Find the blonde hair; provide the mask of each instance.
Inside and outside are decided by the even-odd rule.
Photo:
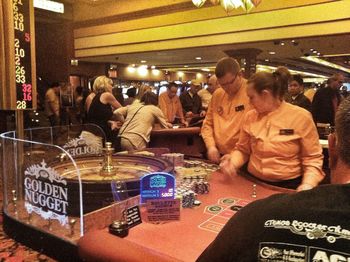
[[[152,88],[150,86],[142,84],[138,89],[138,93],[137,94],[136,99],[141,100],[141,99],[146,92],[151,91]]]
[[[113,85],[113,80],[105,76],[100,76],[96,78],[93,85],[93,92],[97,94],[98,93],[102,93],[108,91],[108,85]]]

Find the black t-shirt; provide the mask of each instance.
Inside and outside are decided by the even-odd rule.
[[[283,261],[287,262],[302,261],[322,262],[343,261],[350,261],[350,184],[344,185],[330,185],[320,186],[312,190],[291,194],[278,194],[265,199],[256,201],[242,209],[231,218],[216,238],[201,255],[197,261],[237,261],[241,262],[248,261]]]
[[[98,93],[93,99],[90,106],[89,110],[87,114],[88,118],[88,122],[94,124],[98,125],[104,132],[108,141],[111,141],[112,137],[112,133],[111,129],[108,124],[108,119],[109,121],[112,117],[113,113],[111,105],[107,104],[103,104],[100,100],[102,93]]]

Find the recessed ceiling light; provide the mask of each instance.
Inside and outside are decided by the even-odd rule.
[[[286,44],[283,42],[281,42],[280,45],[283,46]]]
[[[185,68],[189,67],[187,66],[189,65],[184,65]]]
[[[269,51],[269,54],[272,55],[273,55],[277,53],[273,51]]]
[[[315,50],[313,49],[312,47],[310,50],[311,52]]]
[[[139,61],[142,63],[146,63],[148,61],[144,60]]]
[[[201,60],[203,58],[199,57],[195,57],[196,60]]]
[[[265,59],[264,61],[269,62],[270,60],[269,59]]]
[[[155,69],[157,67],[153,65],[152,64],[151,69]]]

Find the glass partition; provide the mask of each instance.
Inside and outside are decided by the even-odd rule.
[[[24,131],[21,140],[14,130],[0,135],[1,141],[3,185],[3,209],[6,216],[15,221],[24,225],[29,226],[46,234],[50,234],[70,242],[76,242],[84,233],[84,223],[83,219],[84,207],[83,189],[80,168],[76,161],[83,159],[88,163],[90,158],[101,157],[105,135],[99,127],[92,125],[82,125],[78,126],[66,126],[29,129]]]

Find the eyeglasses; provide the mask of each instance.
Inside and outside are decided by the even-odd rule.
[[[233,84],[235,81],[237,77],[239,72],[237,72],[232,80],[228,82],[221,84],[220,83],[221,87],[225,87]]]

